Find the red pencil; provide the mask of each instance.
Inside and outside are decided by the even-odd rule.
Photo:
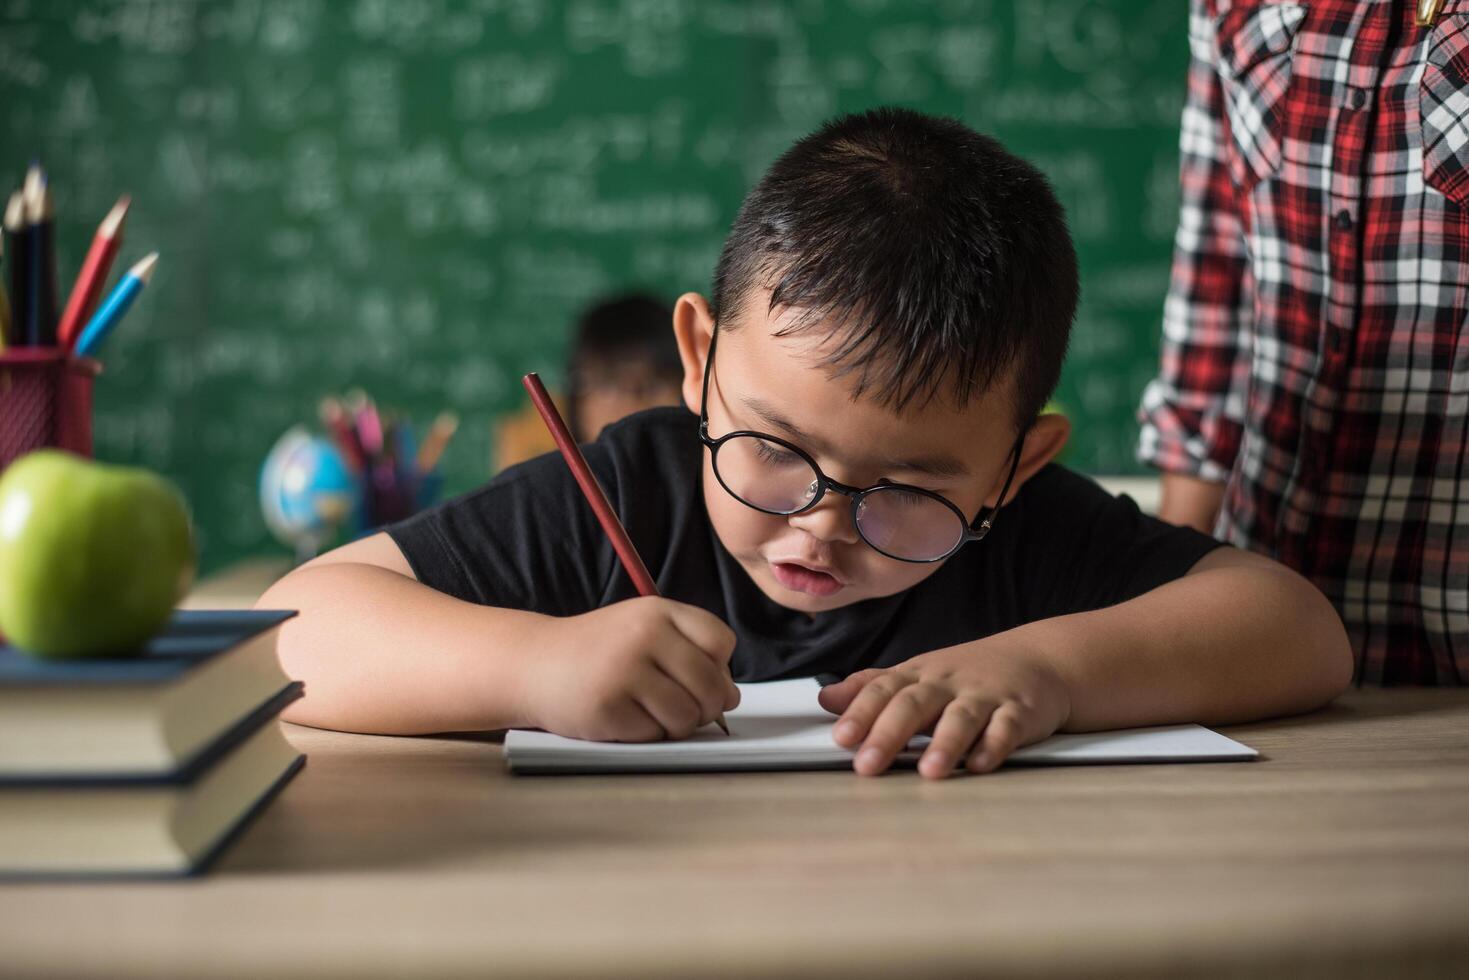
[[[365,456],[370,460],[382,452],[384,445],[381,418],[371,398],[363,390],[355,389],[347,394],[346,407],[355,420],[357,434]]]
[[[57,343],[64,348],[71,348],[77,336],[94,311],[114,259],[120,249],[127,211],[130,205],[130,196],[123,194],[99,225],[67,302],[58,330]]]
[[[363,469],[365,461],[361,445],[341,403],[336,398],[326,397],[320,404],[319,413],[321,420],[340,449],[345,460],[352,469],[359,471]]]
[[[536,373],[523,376],[523,383],[569,468],[627,572],[641,596],[658,596],[659,592],[645,565],[607,499],[561,416]],[[716,723],[728,736],[729,730],[722,711],[716,718]]]

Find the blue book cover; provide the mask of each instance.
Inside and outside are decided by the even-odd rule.
[[[134,656],[72,659],[39,659],[7,645],[0,645],[0,687],[79,685],[164,684],[175,680],[193,668],[296,615],[294,610],[182,610],[175,612],[163,630],[149,641],[143,650]]]

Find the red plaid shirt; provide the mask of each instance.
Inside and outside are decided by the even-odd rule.
[[[1416,28],[1408,0],[1314,0],[1308,3],[1192,0],[1191,62],[1181,136],[1181,207],[1171,288],[1165,305],[1161,372],[1142,397],[1140,458],[1163,469],[1226,483],[1218,537],[1276,558],[1310,578],[1340,610],[1358,659],[1359,683],[1469,684],[1469,230],[1469,0],[1449,0],[1434,27]]]

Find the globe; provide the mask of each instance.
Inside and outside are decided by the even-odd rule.
[[[301,560],[313,557],[352,516],[362,497],[360,478],[355,474],[332,442],[297,425],[282,435],[270,451],[262,467],[259,488],[262,511],[267,525],[277,539],[294,549]]]

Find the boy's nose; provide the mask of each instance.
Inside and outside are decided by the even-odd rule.
[[[810,510],[787,518],[790,524],[823,541],[831,541],[855,544],[861,540],[852,521],[850,501],[838,494],[828,493],[818,505]]]

